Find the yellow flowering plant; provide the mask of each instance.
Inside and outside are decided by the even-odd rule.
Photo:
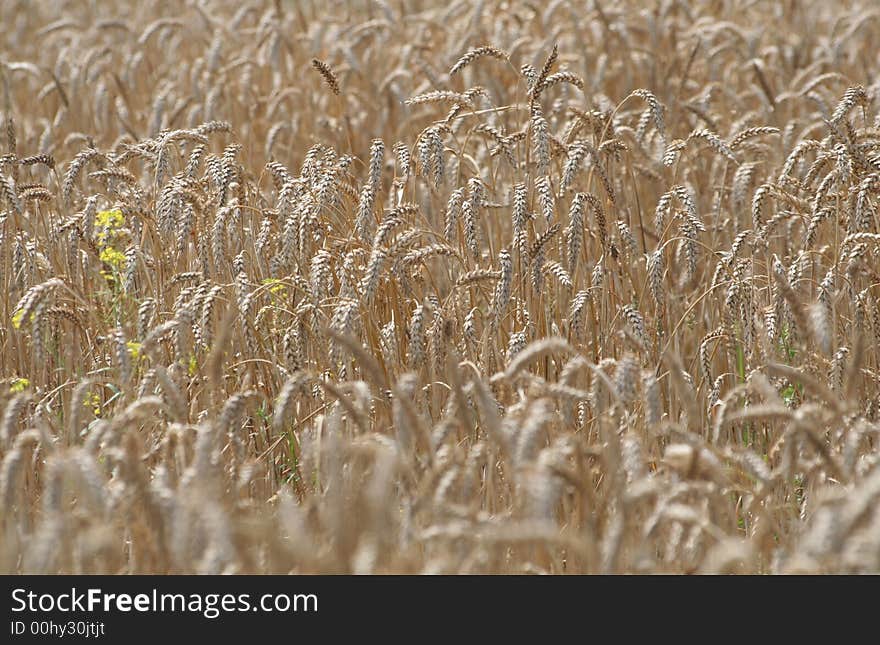
[[[22,392],[27,389],[30,385],[30,380],[26,378],[20,377],[16,378],[11,382],[9,390],[12,393],[18,393]]]
[[[108,282],[115,283],[117,279],[117,275],[123,271],[126,261],[126,255],[115,246],[124,236],[125,217],[120,209],[98,211],[95,217],[96,240],[99,251],[99,258],[110,270],[102,270],[101,273]]]

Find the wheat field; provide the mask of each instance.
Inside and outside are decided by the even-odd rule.
[[[825,573],[880,571],[880,275],[880,56],[880,9],[872,2],[680,0],[429,1],[425,0],[110,2],[0,1],[0,291],[0,571],[11,573]]]

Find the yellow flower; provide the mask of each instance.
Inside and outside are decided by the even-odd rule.
[[[19,329],[23,321],[24,310],[19,308],[13,315],[11,320],[14,328]],[[32,323],[36,315],[32,313],[29,318]]]
[[[99,396],[93,392],[89,392],[84,398],[83,403],[84,407],[92,408],[92,410],[95,416],[100,416],[101,412],[100,405],[101,407],[101,400]]]
[[[110,246],[106,246],[100,253],[100,260],[113,268],[117,270],[122,270],[126,262],[126,258],[124,253]]]
[[[128,341],[126,344],[129,353],[132,359],[136,362],[138,361],[141,355],[142,345],[141,343],[134,341]]]
[[[286,289],[285,285],[279,279],[275,278],[267,278],[262,281],[262,284],[267,285],[274,285],[269,288],[269,292],[272,294],[283,294]]]
[[[121,210],[117,209],[105,210],[97,212],[95,219],[95,225],[99,227],[114,230],[120,228],[125,225],[125,220]]]
[[[100,260],[116,271],[120,271],[124,267],[126,260],[124,253],[115,248],[113,244],[123,236],[124,232],[122,228],[126,224],[121,209],[110,210],[100,211],[96,214],[95,223],[99,230],[96,235],[97,240],[100,251],[99,256]]]
[[[18,393],[22,392],[30,386],[30,381],[26,378],[17,378],[12,381],[9,392]]]

